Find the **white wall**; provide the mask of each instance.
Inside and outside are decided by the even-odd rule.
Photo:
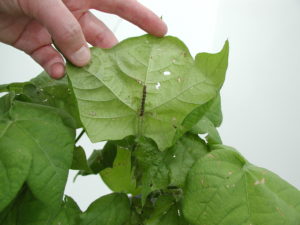
[[[227,37],[230,42],[230,64],[225,84],[222,91],[224,122],[220,130],[224,143],[235,147],[253,163],[267,168],[275,172],[300,189],[300,176],[297,172],[300,168],[300,164],[296,164],[300,158],[298,143],[300,139],[299,127],[300,123],[300,91],[296,90],[300,88],[300,41],[300,2],[296,0],[242,0],[229,0],[225,1],[217,0],[187,0],[183,1],[165,0],[140,0],[146,5],[153,10],[166,21],[169,26],[169,34],[177,36],[185,42],[193,54],[204,51],[219,51]],[[27,80],[36,75],[42,69],[26,55],[8,46],[0,44],[0,83]],[[86,208],[90,203],[98,197],[109,192],[97,176],[79,177],[76,182],[71,184],[75,172],[71,172],[67,187],[65,192],[74,197],[82,209]],[[97,13],[115,32],[119,40],[145,33],[132,25],[113,16]],[[90,154],[94,148],[100,148],[102,144],[91,144],[85,136],[80,142]]]
[[[251,162],[274,171],[288,181],[300,188],[299,162],[300,158],[300,80],[300,0],[266,0],[262,1],[246,0],[228,0],[221,1],[214,45],[218,47],[227,36],[230,42],[230,64],[225,84],[222,93],[224,120],[223,126],[220,130],[225,143],[234,146]]]

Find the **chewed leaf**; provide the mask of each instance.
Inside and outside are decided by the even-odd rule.
[[[145,136],[153,139],[162,150],[172,145],[175,134],[186,116],[196,108],[207,102],[216,96],[223,83],[227,66],[228,50],[228,41],[220,53],[216,54],[210,54],[204,53],[197,56],[195,61],[190,54],[187,48],[181,41],[174,37],[157,38],[149,35],[145,35],[140,37],[127,39],[111,49],[92,48],[92,61],[88,66],[81,68],[68,64],[67,70],[77,101],[82,122],[90,138],[94,142],[106,140],[119,140],[130,135]]]
[[[135,150],[133,155],[137,165],[136,174],[142,174],[140,183],[141,183],[142,202],[144,203],[147,197],[150,192],[166,188],[169,186],[175,186],[180,187],[184,186],[187,175],[189,171],[197,160],[208,153],[207,147],[202,139],[195,135],[187,133],[171,148],[169,148],[162,152],[159,150],[153,142],[146,139],[140,139],[138,146]]]
[[[300,220],[300,192],[295,188],[270,171],[255,166],[247,162],[239,153],[224,146],[219,145],[220,150],[215,150],[198,161],[189,173],[184,193],[185,197],[183,201],[183,210],[185,218],[193,224],[198,225],[213,224],[224,225],[239,224],[243,225],[258,224],[269,225],[298,224]]]
[[[191,132],[195,134],[207,134],[205,138],[210,146],[212,145],[221,144],[222,144],[222,141],[218,132],[216,128],[212,122],[205,116],[203,116],[201,120],[199,120],[195,126],[191,129]]]

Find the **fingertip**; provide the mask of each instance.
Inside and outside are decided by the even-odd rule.
[[[52,78],[57,79],[62,79],[60,78],[64,77],[65,72],[65,68],[64,64],[60,63],[56,63],[50,66],[50,70],[49,73]]]
[[[156,30],[155,32],[156,32],[155,36],[162,37],[166,35],[168,31],[168,27],[166,23],[161,19],[161,23],[160,24],[159,29]]]
[[[80,67],[84,66],[88,64],[91,58],[91,56],[90,49],[85,45],[84,45],[72,54],[70,56],[70,61],[75,65]]]

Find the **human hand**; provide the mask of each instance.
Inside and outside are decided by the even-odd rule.
[[[0,0],[0,41],[13,46],[27,53],[38,63],[54,78],[61,78],[64,74],[64,62],[62,57],[59,52],[52,47],[52,38],[67,59],[77,66],[84,66],[90,61],[90,52],[87,45],[87,42],[94,46],[105,48],[110,48],[116,44],[117,40],[113,33],[99,20],[88,10],[94,9],[109,13],[115,14],[131,22],[151,34],[158,36],[163,36],[167,31],[166,25],[152,12],[143,6],[135,0],[45,0],[41,1],[37,0]]]

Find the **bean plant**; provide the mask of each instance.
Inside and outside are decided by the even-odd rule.
[[[159,38],[147,35],[127,39],[110,49],[91,48],[92,60],[86,67],[79,68],[67,62],[66,76],[60,80],[53,80],[44,72],[27,82],[1,85],[0,92],[4,93],[0,99],[0,224],[5,225],[300,225],[300,194],[298,190],[273,173],[250,163],[235,149],[223,144],[217,129],[222,122],[220,90],[224,81],[228,63],[229,44],[227,40],[222,50],[217,54],[200,53],[193,58],[184,43],[175,37],[170,36]],[[77,176],[98,175],[113,193],[97,198],[83,213],[72,198],[63,194],[69,170],[78,170]],[[88,159],[84,148],[76,143],[84,132],[93,143],[105,141],[104,149],[95,149]],[[76,129],[82,133],[76,137]]]

